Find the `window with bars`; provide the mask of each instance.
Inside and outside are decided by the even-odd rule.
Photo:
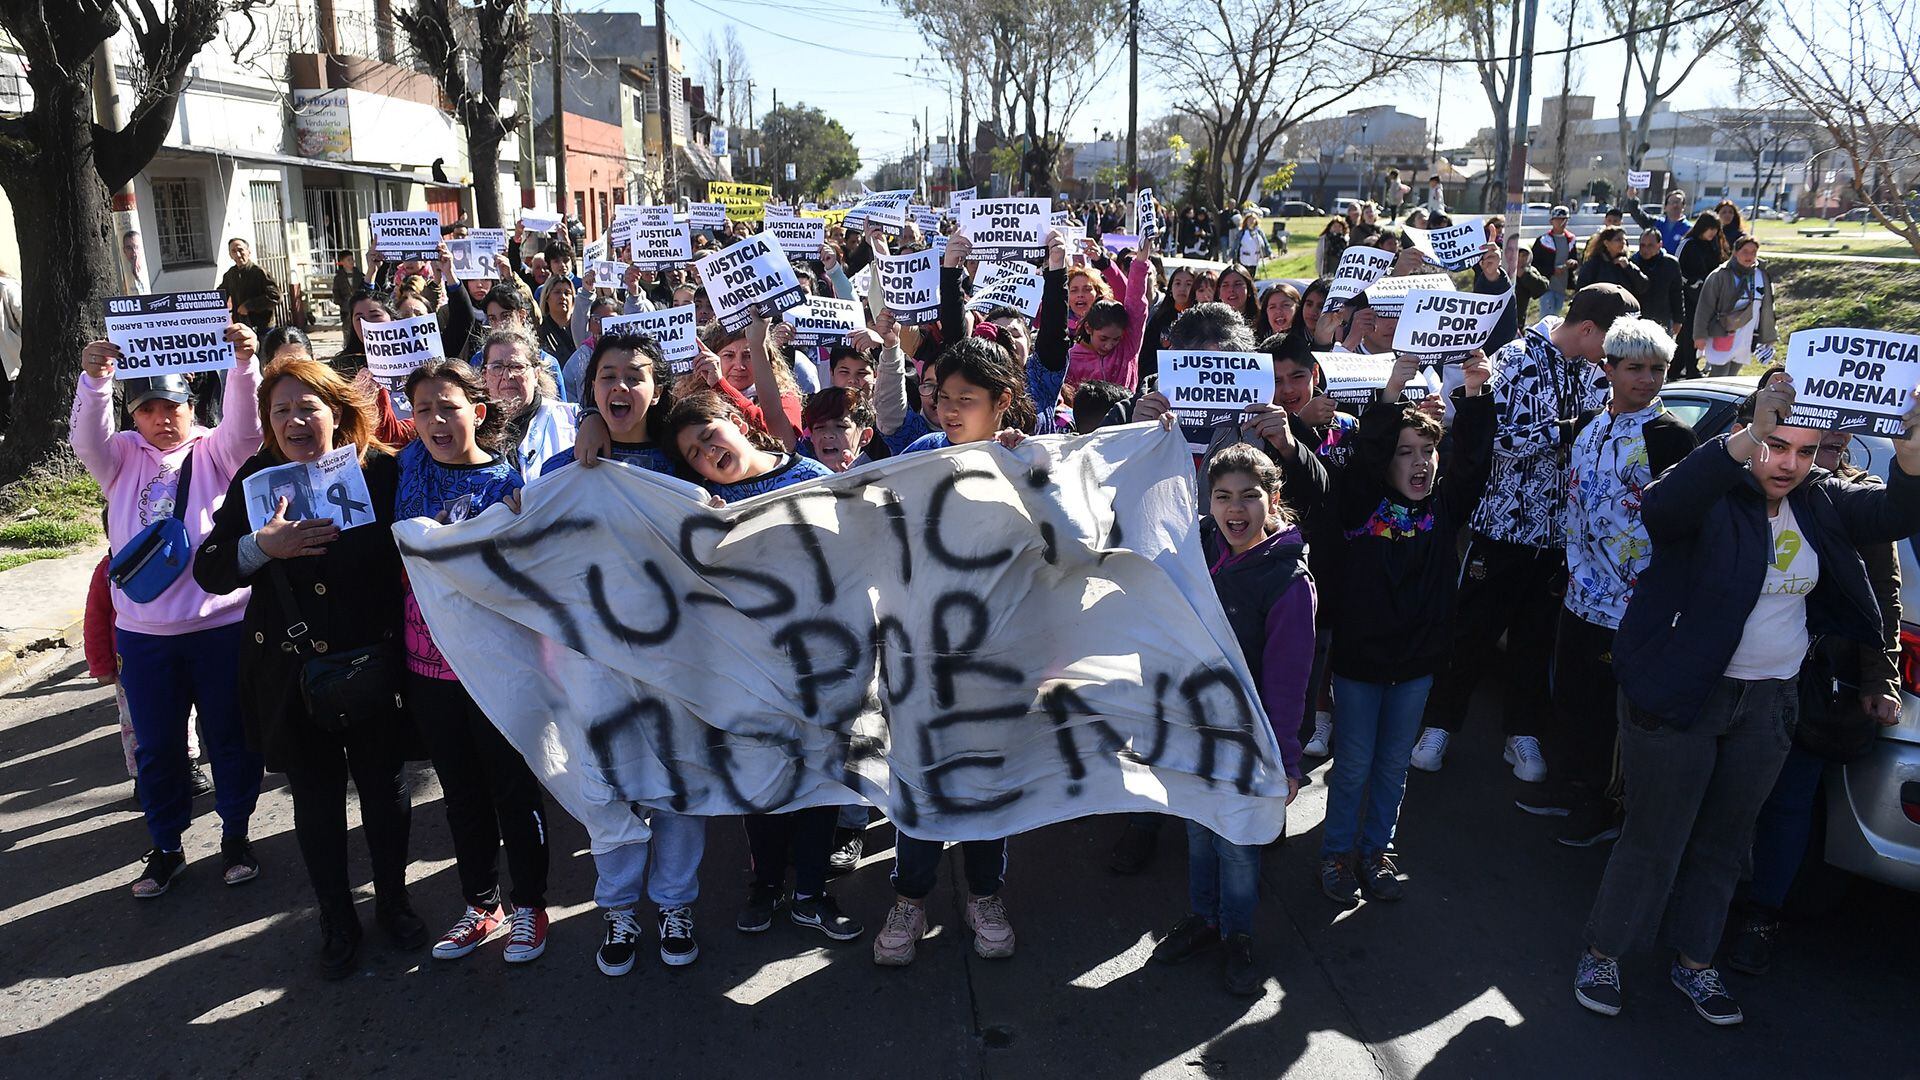
[[[203,182],[196,178],[153,178],[151,184],[162,270],[197,264],[206,264],[212,261],[208,249],[208,226]]]

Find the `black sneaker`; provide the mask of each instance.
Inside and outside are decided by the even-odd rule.
[[[1217,927],[1209,924],[1199,915],[1188,915],[1175,925],[1154,948],[1151,955],[1154,961],[1165,964],[1176,964],[1221,944],[1221,938]]]
[[[1611,799],[1599,798],[1584,803],[1570,815],[1557,840],[1560,845],[1578,848],[1591,847],[1617,839],[1621,831],[1621,815],[1618,807]]]
[[[1233,934],[1226,940],[1225,985],[1229,993],[1239,996],[1255,996],[1261,992],[1265,980],[1255,964],[1251,936],[1244,934]]]
[[[1515,799],[1515,807],[1534,816],[1565,817],[1571,813],[1573,800],[1565,790],[1555,785],[1534,783],[1530,784],[1525,783],[1517,785],[1522,791]]]
[[[1319,873],[1321,892],[1342,907],[1355,907],[1359,902],[1359,882],[1355,873],[1352,855],[1329,857],[1322,862]]]
[[[1674,985],[1689,997],[1697,1013],[1708,1022],[1717,1026],[1728,1026],[1741,1024],[1744,1014],[1727,992],[1717,970],[1713,968],[1691,969],[1674,960],[1669,976]]]
[[[156,849],[148,852],[143,858],[144,868],[143,875],[132,885],[132,895],[138,899],[153,899],[165,894],[170,887],[172,879],[184,864],[184,855],[182,851],[164,852]]]
[[[409,898],[403,893],[398,899],[376,899],[376,920],[393,948],[410,951],[425,947],[431,937],[429,927],[412,909]]]
[[[321,976],[327,980],[337,980],[352,974],[358,967],[358,949],[362,939],[362,929],[356,914],[349,908],[340,914],[331,914],[323,909],[321,913],[322,940],[320,958]]]
[[[613,978],[627,974],[634,966],[637,944],[642,936],[642,928],[631,909],[603,909],[602,914],[607,925],[603,940],[596,954],[596,966],[604,974]]]
[[[742,932],[756,933],[768,930],[782,898],[782,891],[780,886],[750,885],[749,896],[736,921],[736,928]]]
[[[1596,1013],[1607,1016],[1619,1015],[1623,1005],[1619,968],[1617,960],[1595,957],[1590,949],[1583,949],[1577,966],[1574,986],[1576,1000],[1582,1006]]]
[[[1396,901],[1402,898],[1405,890],[1403,882],[1399,879],[1397,867],[1385,853],[1373,853],[1362,857],[1357,875],[1359,888],[1368,899],[1378,901]]]
[[[224,836],[221,845],[221,852],[224,865],[223,880],[226,885],[235,886],[247,883],[258,877],[261,866],[253,853],[248,839],[244,837]]]
[[[194,798],[202,797],[214,793],[214,784],[203,766],[196,764],[191,767],[192,794]]]
[[[828,866],[829,876],[841,876],[851,872],[856,868],[864,853],[864,839],[862,830],[844,829],[838,838],[838,842],[829,857]]]
[[[848,941],[860,937],[864,931],[862,924],[843,913],[831,895],[824,893],[820,896],[807,898],[794,897],[788,904],[789,915],[794,924],[816,929],[834,941]]]
[[[694,921],[691,906],[683,906],[661,909],[658,919],[658,930],[660,938],[660,959],[668,966],[685,966],[691,964],[698,958],[699,948],[694,935]]]
[[[1727,953],[1727,963],[1735,970],[1745,974],[1757,976],[1766,974],[1770,969],[1775,939],[1782,925],[1776,920],[1764,917],[1749,916],[1743,922]]]
[[[1157,846],[1157,830],[1129,821],[1110,854],[1109,867],[1113,872],[1124,875],[1140,874],[1151,862]]]

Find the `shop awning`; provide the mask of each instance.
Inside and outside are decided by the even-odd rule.
[[[396,168],[254,151],[236,151],[223,148],[194,145],[168,145],[160,148],[159,154],[174,152],[226,158],[253,163],[278,165],[288,167],[322,169],[373,176],[393,181],[419,184],[429,187],[460,189],[465,185],[439,182],[415,172]]]

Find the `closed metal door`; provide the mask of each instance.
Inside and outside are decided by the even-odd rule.
[[[249,181],[249,195],[254,232],[253,256],[255,260],[281,288],[282,302],[273,315],[275,325],[284,323],[290,283],[290,270],[285,234],[287,215],[282,205],[280,181]]]

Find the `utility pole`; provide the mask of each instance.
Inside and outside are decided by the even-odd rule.
[[[931,181],[930,176],[930,107],[923,106],[923,121],[921,129],[922,139],[922,149],[919,187],[923,201],[931,203],[930,194]]]
[[[564,117],[564,63],[565,49],[563,0],[552,0],[552,51],[551,55],[553,103],[552,113],[555,166],[555,192],[559,212],[565,217],[570,196]],[[581,224],[585,228],[587,214],[583,206]]]
[[[1504,259],[1509,274],[1516,274],[1522,219],[1525,206],[1525,180],[1528,151],[1528,113],[1538,0],[1526,0],[1524,7],[1522,40],[1516,91],[1516,117],[1512,132],[1505,214],[1507,224]]]
[[[1129,74],[1127,164],[1130,191],[1137,193],[1139,189],[1137,150],[1138,133],[1137,116],[1139,79],[1138,72],[1138,0],[1129,0],[1128,25]],[[1137,206],[1132,213],[1137,213]]]
[[[518,170],[521,189],[521,206],[528,208],[535,207],[535,153],[533,135],[532,47],[530,39],[522,51],[519,85],[520,95],[519,114],[526,130],[515,134],[520,149]],[[521,25],[530,25],[527,0],[518,0],[518,15]]]
[[[110,244],[119,271],[121,286],[127,295],[143,294],[149,291],[147,276],[142,261],[142,247],[136,246],[129,261],[122,239],[128,232],[139,232],[135,189],[131,179],[111,194],[113,233]],[[118,92],[112,39],[100,41],[93,55],[92,92],[96,123],[108,131],[122,131],[126,122],[125,105]]]
[[[782,168],[777,152],[778,148],[769,145],[768,149],[777,151],[770,156],[770,166],[771,184],[775,197],[779,197],[783,178]],[[769,115],[779,110],[777,87],[772,92],[772,103]]]
[[[655,72],[662,152],[662,203],[673,206],[677,201],[677,191],[674,149],[673,112],[671,100],[673,79],[668,51],[668,38],[665,0],[655,0],[657,62]]]

